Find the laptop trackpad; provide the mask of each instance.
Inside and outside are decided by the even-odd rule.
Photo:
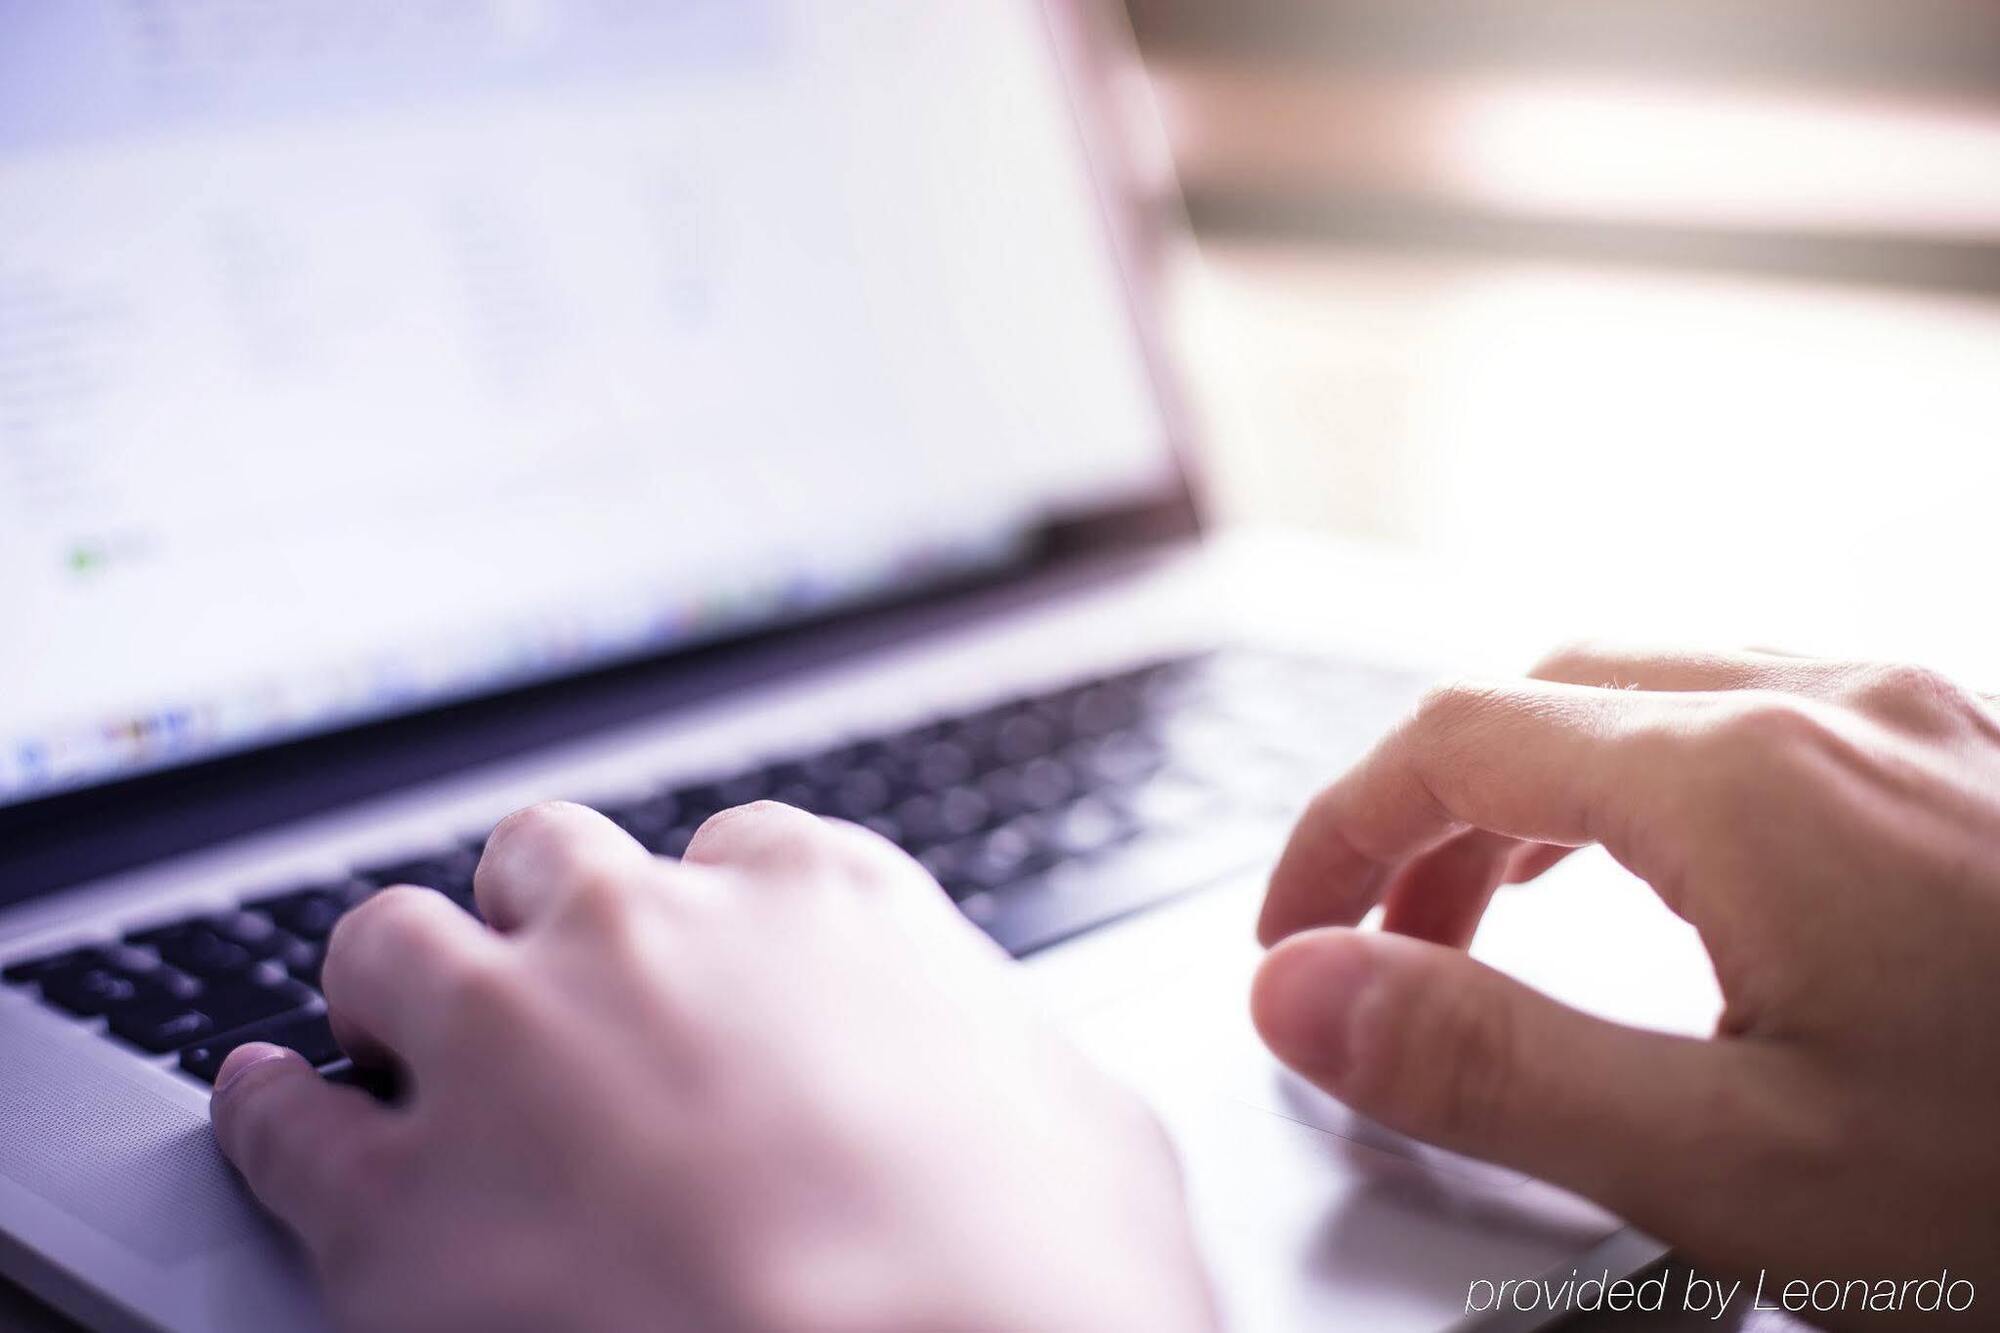
[[[1527,1278],[1570,1264],[1620,1225],[1599,1208],[1515,1172],[1414,1141],[1371,1122],[1279,1066],[1265,1051],[1248,1019],[1246,996],[1256,952],[1210,949],[1194,961],[1078,1017],[1069,1030],[1093,1055],[1145,1093],[1165,1120],[1184,1157],[1191,1205],[1234,1328],[1344,1327],[1438,1329],[1464,1318],[1468,1286],[1474,1279]]]

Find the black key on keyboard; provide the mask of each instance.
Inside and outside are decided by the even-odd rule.
[[[1042,821],[1028,815],[1012,821],[971,840],[955,876],[955,888],[963,892],[988,891],[1003,888],[1047,868],[1057,860],[1057,854],[1050,845]]]
[[[316,989],[323,989],[322,977],[327,945],[321,941],[302,941],[300,947],[286,961],[287,972],[295,979]]]
[[[280,962],[318,956],[320,946],[299,940],[246,913],[215,915],[135,932],[134,938],[150,942],[167,957],[213,965],[214,971],[193,974],[154,961],[137,949],[126,947],[87,950],[82,960],[42,975],[45,999],[76,1014],[106,1016],[112,1034],[152,1052],[176,1050],[211,1034],[302,1008],[312,1002],[313,992],[278,973]],[[267,957],[254,958],[246,940]]]
[[[179,1061],[181,1068],[193,1076],[212,1083],[226,1057],[238,1047],[252,1041],[264,1042],[287,1047],[298,1052],[315,1067],[330,1065],[344,1059],[324,1013],[311,1013],[240,1028],[183,1050]]]
[[[1144,717],[1145,701],[1139,690],[1132,685],[1115,682],[1104,682],[1067,693],[1060,703],[1061,714],[1071,733],[1078,737],[1100,737],[1127,730],[1137,725]]]
[[[1325,768],[1327,735],[1352,743],[1415,690],[1415,681],[1309,663],[1233,655],[1172,659],[669,791],[605,811],[657,854],[680,855],[703,820],[721,808],[762,797],[860,821],[918,855],[970,917],[1011,952],[1029,952],[1252,863],[1274,849],[1273,817]],[[19,961],[0,973],[8,983],[39,986],[46,1001],[80,1015],[104,1016],[115,1035],[148,1051],[185,1050],[184,1067],[208,1079],[232,1047],[259,1036],[303,1049],[332,1076],[365,1080],[332,1049],[316,993],[327,939],[340,916],[382,885],[410,883],[433,888],[472,911],[472,877],[485,841],[478,837],[433,853],[367,869],[350,882],[299,887],[249,900],[242,911],[185,918],[131,936],[160,955],[117,945],[83,946]]]
[[[659,855],[676,859],[683,855],[690,844],[699,826],[691,823],[678,825],[660,838],[657,845],[649,845],[648,849]]]
[[[935,740],[927,743],[912,757],[907,770],[910,781],[919,788],[934,791],[959,785],[971,778],[975,770],[974,756],[965,746],[946,740]]]
[[[189,1002],[189,1007],[208,1016],[219,1033],[309,1007],[317,1000],[315,992],[289,977],[275,977],[261,971],[239,977],[209,982]]]
[[[698,783],[677,788],[668,794],[675,804],[677,825],[697,826],[707,818],[729,805],[718,786],[711,783]]]
[[[95,951],[91,945],[83,948],[68,948],[52,954],[42,955],[18,961],[0,971],[0,980],[16,985],[28,985],[37,983],[47,974],[75,962],[86,953]]]
[[[264,916],[248,912],[220,913],[133,932],[127,940],[154,948],[163,960],[202,978],[225,978],[245,973],[270,958],[285,962],[304,946],[302,941],[271,924]]]
[[[637,802],[603,808],[603,812],[650,852],[660,856],[678,857],[685,849],[699,824],[717,810],[718,788],[706,784],[663,793]],[[795,800],[786,802],[809,808]]]
[[[339,917],[366,897],[372,888],[356,883],[312,886],[247,900],[243,905],[246,909],[263,913],[282,929],[301,939],[324,942]]]
[[[220,977],[246,971],[260,961],[259,955],[243,943],[229,938],[203,924],[190,924],[147,941],[157,949],[163,959],[202,977]]]
[[[1004,768],[988,774],[980,781],[979,790],[997,815],[1003,819],[1025,814],[1037,813],[1055,807],[1076,794],[1078,783],[1077,775],[1070,767],[1054,759],[1040,756],[1016,768]]]
[[[1084,861],[1063,863],[1012,885],[968,897],[961,903],[968,916],[1011,954],[1023,956],[1253,866],[1269,849],[1268,834],[1249,827],[1139,837],[1116,854]]]
[[[1003,765],[1021,764],[1050,752],[1058,743],[1059,735],[1054,725],[1046,718],[1026,708],[1022,708],[1003,719],[994,731],[991,747],[993,758]]]
[[[142,1003],[183,1002],[199,988],[192,978],[146,959],[119,959],[127,951],[93,950],[88,957],[43,974],[40,983],[45,1000],[78,1016],[99,1017]]]
[[[753,802],[767,797],[775,784],[769,768],[755,768],[715,784],[712,800],[720,808],[728,808]]]
[[[0,972],[0,979],[10,984],[23,985],[36,984],[52,974],[92,965],[143,971],[151,966],[152,961],[141,952],[116,945],[92,945],[66,947],[56,952],[18,961]]]
[[[435,889],[453,898],[470,897],[479,856],[467,847],[457,847],[433,856],[419,857],[389,863],[357,872],[357,878],[380,887],[403,884]]]
[[[158,1002],[132,1005],[110,1014],[108,1027],[112,1033],[149,1052],[162,1054],[182,1048],[215,1032],[214,1020],[199,1010],[178,1002]]]
[[[866,741],[843,744],[823,750],[788,764],[778,766],[775,775],[781,783],[796,778],[820,787],[829,787],[851,772],[884,755],[887,751],[881,742]]]
[[[942,799],[936,794],[921,792],[908,798],[888,813],[894,840],[913,853],[920,852],[935,844],[949,840],[954,836],[945,822]]]
[[[600,812],[642,844],[649,847],[675,827],[678,821],[678,803],[670,792],[657,796],[627,803],[599,806]]]
[[[768,799],[812,813],[824,815],[837,807],[836,798],[827,786],[814,784],[800,779],[779,781],[772,789]]]
[[[837,782],[823,800],[814,801],[821,811],[855,823],[883,811],[893,798],[894,792],[889,781],[877,769],[865,767],[855,769]]]

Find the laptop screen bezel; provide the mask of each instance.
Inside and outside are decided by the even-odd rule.
[[[1007,565],[914,588],[893,588],[830,612],[744,628],[700,642],[593,665],[558,677],[493,690],[0,806],[0,909],[100,877],[683,706],[781,666],[794,668],[940,618],[1125,553],[1186,541],[1202,531],[1192,468],[1190,418],[1163,339],[1163,272],[1181,228],[1170,187],[1154,164],[1163,159],[1158,143],[1133,140],[1152,129],[1119,104],[1119,73],[1136,68],[1128,31],[1084,0],[1041,0],[1052,57],[1057,61],[1125,296],[1130,327],[1148,370],[1162,425],[1163,482],[1155,492],[1065,517],[1034,534],[1021,557]]]

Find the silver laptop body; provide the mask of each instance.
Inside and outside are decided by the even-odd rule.
[[[249,1203],[210,1141],[205,1073],[235,1033],[312,1028],[318,916],[403,870],[449,883],[500,814],[550,796],[596,803],[665,855],[707,806],[768,794],[879,823],[931,865],[970,919],[1022,957],[1032,989],[1090,1051],[1151,1096],[1183,1148],[1199,1228],[1235,1327],[1435,1330],[1463,1322],[1473,1280],[1640,1266],[1659,1248],[1556,1189],[1387,1134],[1272,1065],[1244,1009],[1259,880],[1298,805],[1406,705],[1429,667],[1386,619],[1334,614],[1358,567],[1312,548],[1204,538],[1189,494],[1186,422],[1162,360],[1154,276],[1166,247],[1118,99],[1131,56],[1094,7],[1019,0],[294,7],[244,23],[204,3],[0,7],[0,610],[14,627],[0,651],[0,1272],[87,1326],[184,1330],[315,1329],[325,1319],[296,1251]],[[1644,900],[1605,866],[1580,857],[1548,892],[1569,916]],[[1534,899],[1502,901],[1502,942],[1538,938]],[[1646,997],[1576,994],[1614,1013]],[[1501,960],[1535,974],[1535,944]]]

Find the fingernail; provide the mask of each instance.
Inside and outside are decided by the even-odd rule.
[[[1298,1070],[1324,1080],[1339,1081],[1350,1073],[1357,1057],[1356,1017],[1376,976],[1376,966],[1367,946],[1344,930],[1297,937],[1280,945],[1266,960],[1256,982],[1255,1005],[1258,1027],[1275,1055]]]
[[[238,1047],[227,1056],[218,1072],[212,1096],[220,1096],[236,1083],[253,1067],[286,1057],[285,1048],[265,1043],[247,1043]]]

